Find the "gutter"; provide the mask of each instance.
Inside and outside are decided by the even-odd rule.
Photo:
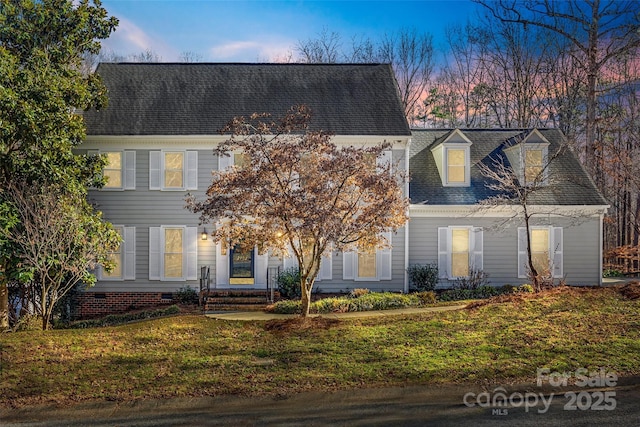
[[[409,226],[410,221],[408,220],[405,225],[405,251],[404,274],[404,292],[405,294],[409,292],[408,274],[407,270],[409,266]],[[408,198],[409,196],[409,168],[410,160],[409,158],[412,139],[409,137],[405,149],[405,172],[407,175],[405,181],[405,193]],[[409,217],[410,205],[407,208],[407,217]]]

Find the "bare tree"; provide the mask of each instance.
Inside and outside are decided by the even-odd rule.
[[[189,209],[201,215],[201,221],[218,223],[212,238],[230,248],[237,246],[251,251],[256,244],[263,251],[272,250],[274,254],[285,255],[291,250],[299,266],[303,317],[309,314],[311,291],[320,268],[322,256],[334,250],[351,250],[357,248],[368,251],[391,244],[384,235],[406,224],[408,200],[403,194],[403,175],[389,162],[377,165],[376,161],[390,146],[382,145],[368,148],[338,147],[331,140],[331,136],[323,132],[306,131],[310,118],[308,107],[295,107],[282,119],[271,121],[267,115],[253,115],[250,120],[236,118],[224,129],[233,136],[219,145],[215,152],[220,156],[227,156],[231,153],[242,153],[242,165],[228,170],[214,172],[213,182],[207,191],[207,200],[199,201],[192,197],[187,200]]]
[[[488,40],[489,36],[486,29],[468,23],[463,26],[457,25],[446,28],[446,36],[448,47],[451,52],[450,59],[440,74],[440,80],[445,84],[437,91],[441,93],[445,91],[455,93],[455,98],[460,100],[460,104],[453,109],[452,113],[461,112],[461,117],[451,125],[455,127],[459,123],[466,127],[482,127],[482,118],[486,116],[486,107],[493,98],[489,96],[489,92],[483,89],[488,87],[486,83],[487,79],[484,59],[487,54]]]
[[[42,319],[42,330],[48,329],[56,302],[80,282],[91,285],[95,282],[95,278],[90,272],[99,263],[110,266],[108,258],[109,252],[114,250],[119,242],[119,236],[109,223],[102,221],[100,216],[87,203],[83,194],[65,192],[58,187],[52,186],[35,187],[24,183],[11,182],[4,191],[4,195],[14,215],[20,221],[12,226],[0,228],[0,240],[5,239],[12,244],[20,263],[18,267],[20,280],[27,299]]]
[[[548,215],[552,212],[541,212],[535,207],[537,195],[546,192],[553,192],[557,186],[561,184],[556,175],[548,173],[550,165],[554,163],[566,151],[566,146],[562,145],[553,153],[549,153],[547,162],[541,167],[537,173],[527,176],[523,166],[518,170],[511,166],[506,159],[500,156],[494,158],[490,158],[488,162],[482,162],[478,164],[480,172],[487,180],[486,188],[498,194],[482,201],[481,208],[489,208],[495,206],[514,206],[513,215],[505,221],[520,220],[524,222],[526,233],[527,265],[530,279],[536,291],[540,291],[543,287],[552,283],[552,264],[550,259],[548,268],[540,272],[534,261],[532,254],[531,233],[531,219],[537,215]],[[514,143],[521,143],[518,139]]]
[[[414,120],[419,102],[426,90],[433,70],[433,49],[432,36],[427,33],[420,33],[415,29],[404,28],[393,34],[385,34],[381,41],[379,49],[381,61],[391,63],[394,71],[406,117],[410,123]]]
[[[394,71],[399,92],[406,116],[409,122],[413,122],[419,114],[418,110],[432,74],[434,61],[433,56],[434,52],[431,35],[427,33],[421,33],[414,29],[402,29],[396,32],[385,34],[379,41],[375,42],[368,38],[353,38],[350,47],[349,51],[343,49],[342,36],[338,33],[329,31],[325,28],[316,38],[298,42],[296,49],[302,62],[315,63],[360,62],[377,62],[390,63]]]
[[[595,171],[597,153],[596,128],[599,81],[603,76],[603,72],[612,60],[636,49],[640,44],[639,17],[637,1],[607,0],[572,0],[568,1],[538,0],[523,1],[513,0],[473,0],[485,7],[497,18],[503,21],[542,28],[553,33],[569,42],[576,49],[572,53],[575,59],[585,71],[587,83],[586,88],[586,109],[584,153],[587,166]]]
[[[299,54],[301,62],[312,63],[333,63],[342,62],[342,45],[340,33],[330,31],[325,27],[321,31],[316,38],[311,38],[305,41],[299,41],[295,48]]]
[[[178,59],[182,62],[187,63],[193,63],[202,62],[203,58],[203,56],[199,53],[192,51],[184,51],[182,52],[181,52]]]

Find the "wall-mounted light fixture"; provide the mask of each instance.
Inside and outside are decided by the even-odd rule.
[[[203,228],[203,231],[201,235],[201,240],[205,241],[206,239],[207,241],[208,236],[206,230],[206,228]]]

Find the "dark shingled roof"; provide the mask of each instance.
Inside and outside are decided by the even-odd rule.
[[[293,105],[305,104],[310,107],[313,115],[310,128],[324,130],[339,135],[410,135],[390,64],[234,64],[212,63],[101,63],[97,70],[109,92],[109,106],[101,111],[90,110],[84,113],[88,135],[214,135],[233,117],[241,115],[248,116],[254,113],[270,113],[275,117],[280,117]]]
[[[467,187],[443,187],[431,149],[435,141],[449,134],[453,129],[413,129],[412,143],[410,151],[410,196],[412,204],[445,205],[462,205],[475,204],[488,197],[498,195],[486,187],[487,180],[479,171],[478,164],[482,162],[490,165],[494,159],[501,157],[508,162],[503,150],[510,143],[509,139],[531,130],[523,129],[500,130],[474,129],[461,129],[462,133],[473,142],[470,148],[471,168],[471,185]],[[552,205],[608,205],[607,201],[602,197],[573,152],[567,149],[549,165],[549,176],[553,176],[553,184],[547,189],[534,193],[531,204]],[[561,145],[566,143],[564,135],[558,129],[537,129],[550,142],[549,155],[555,153]]]

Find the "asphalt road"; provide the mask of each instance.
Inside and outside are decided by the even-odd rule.
[[[50,406],[29,407],[13,410],[0,409],[0,425],[5,426],[221,426],[261,426],[265,425],[292,426],[304,425],[359,426],[597,426],[640,426],[640,381],[635,379],[612,388],[588,389],[575,388],[563,389],[541,389],[533,385],[505,389],[504,395],[510,403],[503,405],[486,404],[488,396],[492,401],[503,391],[492,387],[485,390],[477,386],[417,386],[375,389],[362,389],[325,393],[306,393],[272,398],[252,398],[231,396],[137,401],[129,403],[104,402],[86,403],[65,408]]]

